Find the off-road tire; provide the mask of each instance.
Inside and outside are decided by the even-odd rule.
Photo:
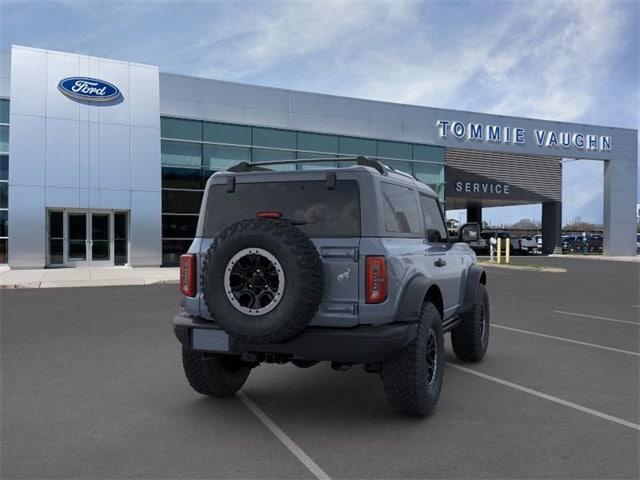
[[[241,342],[259,344],[283,342],[296,336],[305,328],[317,312],[324,294],[324,276],[323,265],[317,250],[309,238],[298,228],[285,220],[256,218],[239,221],[226,228],[217,236],[205,255],[201,276],[202,291],[206,305],[214,321],[224,329],[228,334]],[[224,273],[230,259],[238,252],[246,248],[263,248],[274,256],[282,266],[285,279],[285,288],[280,301],[274,309],[262,315],[253,316],[245,314],[232,305],[224,290]]]
[[[441,316],[435,305],[429,302],[424,302],[420,315],[417,334],[413,341],[392,357],[382,363],[381,373],[385,395],[391,406],[399,412],[411,416],[422,417],[431,413],[439,398],[442,385],[444,369],[444,341]],[[427,352],[427,343],[431,334],[433,330],[436,346],[436,366],[432,384],[428,383]]]
[[[479,284],[476,291],[472,309],[468,312],[462,315],[462,320],[451,332],[452,347],[456,355],[460,360],[472,362],[476,362],[482,360],[487,350],[489,342],[490,320],[489,298],[484,284]]]
[[[228,397],[234,395],[244,384],[251,370],[251,366],[241,360],[240,356],[204,353],[183,348],[182,352],[183,366],[186,377],[192,388],[200,394],[215,397]]]

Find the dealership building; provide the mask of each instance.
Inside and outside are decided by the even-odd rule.
[[[434,188],[447,209],[467,209],[468,221],[481,221],[483,207],[541,204],[544,252],[557,252],[561,244],[562,192],[562,160],[568,158],[604,161],[604,255],[636,255],[637,130],[531,119],[390,103],[251,85],[164,73],[154,66],[13,45],[11,51],[0,51],[0,262],[16,268],[129,265],[152,266],[175,264],[194,236],[201,197],[208,176],[240,162],[327,157],[326,166],[350,166],[340,158],[365,155],[410,174]],[[280,168],[318,168],[317,164],[291,164]]]

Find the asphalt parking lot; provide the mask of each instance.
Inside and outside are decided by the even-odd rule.
[[[541,258],[530,260],[568,268],[567,274],[488,269],[493,324],[488,355],[481,364],[460,364],[448,349],[443,395],[433,416],[418,420],[399,416],[388,408],[379,379],[357,367],[346,373],[333,372],[326,363],[304,370],[292,366],[266,365],[254,370],[243,390],[246,397],[216,400],[199,396],[188,387],[181,370],[178,344],[169,325],[180,298],[175,286],[0,290],[1,340],[1,478],[314,478],[313,465],[330,478],[639,478],[640,264],[603,261]]]

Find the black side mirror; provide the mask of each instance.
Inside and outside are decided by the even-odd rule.
[[[464,225],[460,228],[459,235],[459,241],[467,243],[477,241],[480,237],[480,225],[476,223],[469,223]]]

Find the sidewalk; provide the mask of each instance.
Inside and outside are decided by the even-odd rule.
[[[635,256],[615,256],[615,257],[599,255],[592,255],[570,254],[550,254],[549,257],[559,258],[582,259],[590,260],[609,261],[625,262],[640,263],[640,254]]]
[[[179,279],[179,268],[162,268],[158,267],[140,268],[120,266],[119,267],[85,268],[75,268],[15,270],[3,267],[0,271],[0,289],[15,288],[43,288],[66,287],[84,287],[130,285],[177,284]]]

